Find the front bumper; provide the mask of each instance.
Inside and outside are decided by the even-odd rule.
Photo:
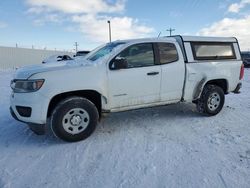
[[[21,122],[25,123],[27,122],[24,122],[18,119],[13,110],[11,106],[9,109],[10,109],[10,113],[14,119]]]
[[[31,129],[35,134],[40,135],[44,135],[46,131],[46,127],[45,124],[38,124],[28,123],[29,129],[30,127],[30,131]],[[23,123],[27,123],[28,122],[25,122],[19,119],[18,118],[14,112],[11,106],[10,108],[10,112],[12,116],[14,119]]]
[[[10,110],[13,117],[19,121],[24,122],[30,124],[46,124],[47,118],[47,111],[49,102],[49,98],[44,96],[38,92],[34,93],[12,93],[10,98],[11,110]]]

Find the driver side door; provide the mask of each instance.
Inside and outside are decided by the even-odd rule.
[[[109,69],[108,73],[110,106],[112,111],[118,111],[126,109],[134,109],[140,107],[147,106],[160,100],[160,91],[161,69],[160,65],[157,65],[156,63],[154,51],[154,45],[151,43],[142,43],[138,44],[135,44],[128,47],[120,53],[111,61],[109,65]],[[125,63],[126,65],[119,66],[115,67],[115,61]]]

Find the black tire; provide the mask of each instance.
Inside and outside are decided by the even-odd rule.
[[[224,92],[222,88],[215,85],[213,85],[207,84],[209,85],[205,85],[201,95],[197,102],[197,108],[198,112],[212,116],[218,114],[221,110],[222,109],[224,104],[225,98]]]
[[[59,103],[54,110],[52,114],[51,121],[51,129],[54,135],[65,141],[70,142],[74,142],[83,140],[90,136],[94,131],[98,122],[99,116],[98,111],[96,107],[92,102],[85,98],[77,97],[69,97]],[[74,119],[74,121],[72,124],[72,119]],[[71,118],[69,117],[67,116],[71,116]]]

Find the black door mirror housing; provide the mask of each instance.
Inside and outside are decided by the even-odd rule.
[[[125,69],[128,68],[128,64],[126,59],[114,59],[111,67],[113,70]]]

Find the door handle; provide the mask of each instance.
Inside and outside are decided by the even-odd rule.
[[[151,76],[159,74],[159,72],[151,72],[147,73],[147,75]]]

